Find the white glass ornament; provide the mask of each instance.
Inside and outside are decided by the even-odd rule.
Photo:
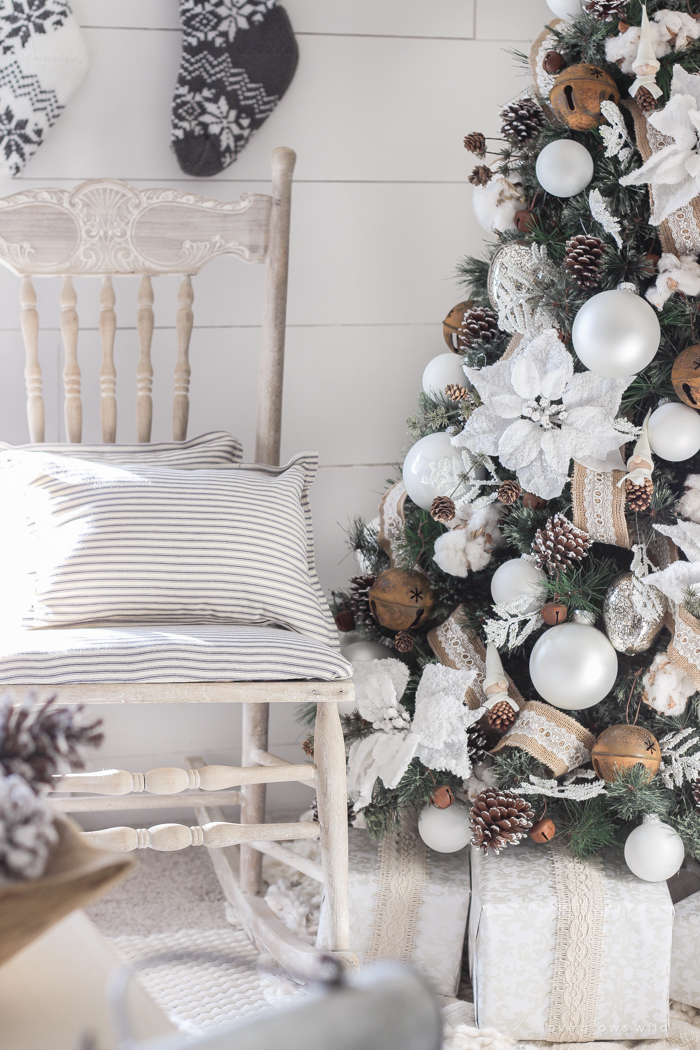
[[[509,602],[522,595],[532,594],[533,598],[524,611],[528,614],[536,611],[544,604],[545,592],[546,573],[531,561],[521,558],[517,558],[504,562],[494,573],[491,580],[491,593],[495,603]]]
[[[543,189],[552,195],[562,198],[567,198],[582,192],[588,185],[593,177],[594,169],[593,159],[587,149],[580,143],[571,139],[559,139],[550,143],[541,150],[536,160],[536,176]]]
[[[469,808],[463,801],[456,799],[447,809],[440,809],[430,803],[421,812],[418,823],[418,832],[424,843],[432,850],[443,853],[451,853],[459,851],[471,841],[470,812]]]
[[[563,19],[572,20],[579,17],[582,13],[582,6],[580,0],[546,0],[547,5],[554,14]]]
[[[445,395],[445,389],[449,384],[468,385],[462,365],[462,359],[454,353],[446,353],[433,358],[428,364],[424,370],[422,378],[422,389],[428,396]]]
[[[657,313],[649,303],[634,292],[623,289],[613,289],[596,294],[586,301],[575,317],[572,332],[573,346],[581,362],[591,371],[607,378],[620,378],[638,373],[650,363],[658,350],[661,334]]]
[[[670,402],[659,407],[651,414],[648,424],[648,434],[650,447],[654,454],[667,461],[678,462],[691,458],[700,450],[700,413],[691,407],[679,402]]]
[[[430,465],[451,456],[455,451],[451,443],[451,436],[446,431],[426,436],[418,440],[409,451],[403,464],[403,479],[408,495],[414,503],[422,509],[429,510],[432,502],[437,493],[430,481]]]
[[[369,640],[355,641],[350,641],[349,644],[343,644],[341,639],[341,653],[354,667],[358,662],[376,659],[383,659],[390,658],[394,655],[389,648],[380,644]]]
[[[549,628],[537,641],[531,653],[529,668],[532,683],[542,698],[554,706],[564,710],[581,710],[592,706],[604,699],[615,683],[618,669],[618,659],[616,651],[606,636],[594,627],[581,623],[569,622]]]
[[[681,867],[684,857],[684,848],[683,841],[673,828],[663,822],[655,815],[648,815],[643,818],[643,823],[634,829],[627,838],[624,850],[625,861],[632,872],[640,879],[651,882],[662,882],[672,877]]]

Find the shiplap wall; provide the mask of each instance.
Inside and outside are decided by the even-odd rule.
[[[300,44],[298,72],[285,98],[232,167],[211,180],[191,180],[182,175],[169,148],[170,103],[181,51],[177,0],[73,0],[85,33],[91,64],[89,76],[20,178],[0,183],[0,196],[37,184],[71,186],[90,177],[120,177],[140,186],[177,186],[222,199],[268,189],[270,149],[282,144],[296,149],[282,455],[318,448],[321,465],[313,496],[318,571],[324,588],[342,586],[356,566],[345,550],[343,528],[355,513],[373,518],[379,498],[408,441],[403,421],[413,410],[423,368],[432,356],[445,352],[440,321],[460,296],[452,274],[461,255],[478,252],[483,235],[472,215],[467,177],[474,161],[461,146],[465,132],[499,133],[498,109],[526,86],[527,76],[507,52],[524,51],[552,14],[541,0],[284,0]],[[241,437],[248,457],[253,449],[254,399],[262,268],[219,259],[195,279],[190,434],[223,427]],[[179,761],[183,752],[201,752],[211,761],[236,761],[240,716],[233,707],[156,708],[106,710],[107,740],[100,762],[132,765]],[[3,271],[0,275],[0,439],[26,441],[16,279]],[[176,281],[156,281],[154,440],[170,438]],[[40,351],[46,391],[47,439],[63,438],[57,284],[50,280],[38,282],[41,334]],[[120,411],[118,440],[134,440],[136,281],[116,279],[117,319],[122,328],[116,343]],[[81,328],[79,353],[84,379],[85,440],[99,440],[97,284],[84,279],[76,282]],[[273,715],[272,743],[287,757],[298,758],[300,731],[288,706]],[[272,805],[286,809],[301,796],[273,787]]]

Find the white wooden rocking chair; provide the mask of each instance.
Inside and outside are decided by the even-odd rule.
[[[357,962],[349,946],[345,756],[337,703],[355,695],[349,677],[332,680],[159,682],[141,683],[125,680],[94,684],[63,684],[58,687],[61,703],[238,703],[243,705],[243,767],[205,766],[191,758],[187,769],[161,768],[140,775],[120,770],[69,774],[58,781],[55,805],[64,812],[167,808],[175,803],[194,807],[198,825],[164,824],[149,828],[118,827],[85,834],[102,848],[124,851],[147,847],[168,851],[201,844],[211,848],[214,867],[227,897],[252,940],[293,974],[310,978],[318,972],[317,951],[288,931],[260,897],[263,852],[322,882],[329,905],[331,949],[352,966]],[[73,275],[100,276],[101,418],[103,443],[116,441],[115,298],[111,276],[134,273],[142,277],[138,298],[137,434],[139,442],[150,442],[152,413],[151,341],[154,321],[152,275],[183,274],[178,297],[173,439],[186,439],[189,402],[189,345],[193,325],[191,277],[211,258],[233,254],[246,261],[266,263],[257,412],[255,462],[279,464],[291,187],[295,153],[282,147],[272,152],[272,195],[248,194],[227,204],[171,189],[140,191],[118,180],[91,180],[72,190],[31,189],[0,200],[0,262],[22,278],[20,296],[30,437],[33,442],[44,442],[44,409],[38,351],[39,323],[32,277],[61,276],[61,329],[65,354],[64,381],[66,431],[70,442],[81,442],[81,378],[77,352],[79,325]],[[269,703],[317,702],[314,764],[292,764],[267,752]],[[265,784],[294,781],[316,785],[319,822],[265,824]],[[299,855],[280,841],[320,837],[321,865]],[[241,824],[225,821],[220,806],[241,806]],[[33,688],[38,682],[29,674],[25,680],[12,679],[14,689]]]

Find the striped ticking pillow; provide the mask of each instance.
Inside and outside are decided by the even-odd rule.
[[[185,471],[155,466],[91,463],[71,457],[16,450],[0,453],[0,492],[5,506],[16,509],[24,520],[24,554],[32,598],[22,622],[29,628],[81,625],[193,624],[218,623],[281,626],[337,649],[337,631],[315,572],[308,492],[316,471],[317,454],[300,454],[284,468],[234,466]]]
[[[44,443],[13,446],[0,441],[0,450],[11,451],[15,448],[27,451],[43,452],[93,461],[118,462],[136,462],[140,465],[154,463],[175,468],[200,469],[215,467],[219,465],[240,463],[242,456],[242,445],[235,437],[223,431],[209,433],[181,442],[118,444],[93,444]]]

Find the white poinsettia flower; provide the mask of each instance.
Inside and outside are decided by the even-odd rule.
[[[687,561],[680,560],[673,562],[664,570],[650,574],[642,581],[647,585],[657,588],[675,603],[682,604],[687,590],[700,590],[700,525],[694,522],[679,519],[675,526],[656,525],[655,529],[672,540],[686,555]]]
[[[648,121],[657,131],[673,141],[656,152],[638,169],[620,179],[621,185],[639,185],[648,183],[653,191],[653,208],[651,223],[658,226],[675,211],[691,201],[700,191],[700,76],[686,71],[678,63],[674,68],[670,99],[664,108],[648,117]]]
[[[452,439],[453,444],[473,452],[497,457],[505,467],[514,471],[525,490],[547,500],[560,495],[567,480],[571,458],[594,470],[625,469],[618,449],[624,439],[614,425],[622,394],[633,378],[607,379],[589,371],[575,374],[572,355],[565,348],[554,329],[546,329],[511,356],[481,370],[466,367],[464,371],[481,396],[482,405],[473,412],[461,433]]]

